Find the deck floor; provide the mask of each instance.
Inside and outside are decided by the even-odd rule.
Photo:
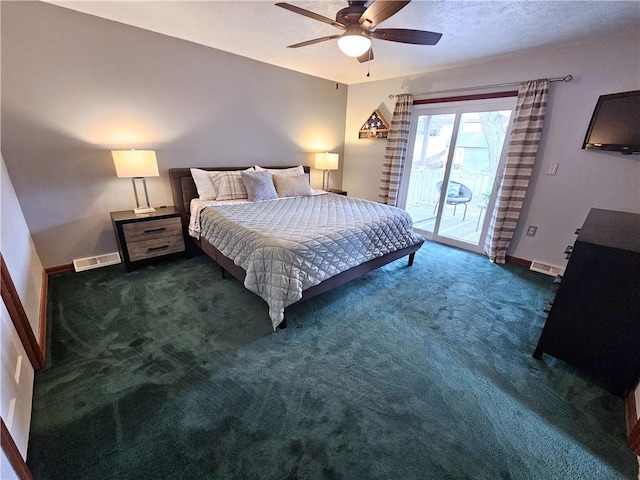
[[[454,207],[447,205],[444,211],[439,233],[442,236],[470,243],[477,245],[480,239],[485,212],[485,209],[480,208],[476,205],[469,205],[463,221],[464,207],[458,206],[454,216]],[[434,212],[435,205],[408,206],[406,210],[412,216],[414,224],[414,228],[430,232],[434,232],[436,216]]]

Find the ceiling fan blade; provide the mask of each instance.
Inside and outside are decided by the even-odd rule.
[[[410,0],[403,1],[387,0],[375,0],[364,12],[361,16],[358,21],[361,26],[366,29],[374,28],[377,24],[381,23],[396,13],[408,4],[410,3]]]
[[[310,11],[284,2],[280,2],[275,4],[275,5],[290,11],[307,17],[316,20],[329,24],[333,26],[344,30],[347,27],[341,23],[329,18],[315,13]]]
[[[327,36],[318,38],[311,40],[306,41],[291,45],[290,45],[286,48],[297,48],[306,46],[326,41],[338,38],[342,35],[333,35],[331,36]]]
[[[433,45],[437,44],[443,34],[434,32],[408,29],[377,29],[369,34],[373,38],[390,41],[404,43],[422,45]]]
[[[370,49],[362,55],[358,57],[357,58],[360,63],[365,63],[369,61],[374,59],[374,56],[372,48],[368,48]]]

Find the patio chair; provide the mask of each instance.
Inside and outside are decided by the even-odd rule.
[[[447,191],[446,204],[455,206],[453,215],[455,216],[458,203],[464,205],[463,221],[466,219],[467,203],[471,201],[473,195],[471,190],[462,183],[450,181]],[[436,186],[440,194],[443,182],[438,182]],[[435,203],[434,214],[437,209],[439,200]]]

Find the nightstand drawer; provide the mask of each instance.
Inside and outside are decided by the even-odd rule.
[[[144,221],[144,222],[127,223],[122,226],[126,242],[129,245],[135,242],[144,241],[172,236],[182,236],[182,227],[180,218],[175,217],[173,218],[168,218]]]
[[[185,251],[184,239],[180,230],[177,235],[167,236],[134,242],[127,242],[127,245],[130,261],[135,261]],[[146,225],[151,222],[145,222]]]

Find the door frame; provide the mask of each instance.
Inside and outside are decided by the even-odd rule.
[[[406,209],[415,144],[419,116],[424,115],[454,114],[453,132],[445,166],[443,178],[443,185],[448,185],[451,173],[461,117],[463,113],[505,110],[511,110],[511,116],[493,182],[492,190],[482,222],[482,227],[479,240],[477,245],[438,234],[443,211],[446,206],[446,188],[441,189],[433,233],[418,229],[416,230],[430,240],[482,254],[484,250],[484,243],[489,227],[492,212],[495,207],[500,181],[504,174],[508,149],[508,141],[511,135],[517,100],[517,92],[505,92],[505,95],[486,94],[486,96],[476,95],[471,100],[468,96],[458,97],[449,97],[440,101],[436,99],[423,103],[414,102],[406,159],[402,177],[399,184],[398,204],[401,208]]]

